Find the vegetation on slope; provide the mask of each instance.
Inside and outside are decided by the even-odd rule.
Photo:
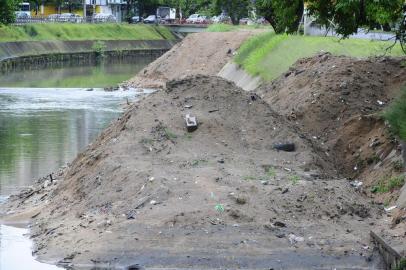
[[[406,86],[402,89],[402,93],[400,97],[395,100],[384,114],[385,119],[389,122],[390,126],[392,132],[401,139],[405,141],[406,141]]]
[[[235,58],[235,62],[243,67],[246,71],[252,75],[262,77],[264,80],[271,81],[279,76],[300,58],[312,56],[318,52],[323,51],[330,52],[335,55],[346,55],[356,57],[365,57],[388,54],[394,56],[401,56],[403,53],[399,45],[395,46],[390,52],[385,51],[391,44],[390,42],[374,41],[359,39],[349,39],[341,40],[337,38],[331,37],[297,36],[293,35],[277,35],[271,32],[268,32],[254,37],[245,42],[241,47],[238,54]]]
[[[25,41],[61,40],[63,41],[74,40],[149,40],[170,39],[174,39],[174,37],[166,27],[161,27],[145,25],[106,24],[58,24],[29,24],[21,26],[0,26],[0,42]]]
[[[220,23],[216,23],[208,26],[209,27],[205,30],[208,32],[228,32],[246,29],[272,29],[271,26],[257,24],[249,25],[235,25]]]

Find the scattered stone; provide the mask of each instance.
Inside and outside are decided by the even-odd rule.
[[[277,144],[273,145],[273,148],[279,151],[294,152],[296,148],[294,143],[283,143],[281,144]]]
[[[289,234],[288,238],[291,244],[293,245],[299,242],[303,242],[304,240],[304,238],[299,236],[297,236],[293,234]]]
[[[355,181],[350,182],[351,186],[352,186],[357,189],[361,187],[363,184],[363,182],[355,180]]]
[[[273,223],[273,226],[280,227],[286,227],[286,224],[282,222],[278,221],[277,221]]]

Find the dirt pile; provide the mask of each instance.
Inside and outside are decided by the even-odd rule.
[[[389,165],[394,166],[400,162],[400,152],[397,148],[399,144],[390,136],[380,114],[392,99],[398,94],[400,89],[406,82],[406,70],[401,63],[405,59],[382,58],[359,60],[347,57],[339,57],[328,54],[321,54],[314,57],[300,60],[286,73],[270,85],[261,88],[258,93],[276,111],[298,127],[306,136],[314,141],[336,166],[337,173],[352,178],[361,177],[369,185],[375,184],[383,175],[376,179],[376,168]],[[397,171],[389,168],[384,172],[390,174]]]
[[[168,81],[175,79],[180,79],[190,75],[211,75],[215,76],[233,56],[233,55],[243,42],[260,30],[254,31],[225,32],[218,33],[212,32],[193,34],[188,35],[183,41],[174,46],[171,50],[139,72],[138,75],[124,84],[128,87],[143,88],[163,88]]]
[[[307,269],[327,266],[371,268],[380,263],[380,259],[369,247],[369,228],[379,220],[380,209],[360,196],[346,180],[325,178],[319,168],[323,162],[312,146],[288,121],[274,113],[269,105],[254,94],[244,92],[233,84],[217,77],[197,76],[169,82],[166,91],[157,92],[131,106],[123,116],[109,128],[58,177],[58,184],[51,185],[40,183],[23,203],[15,197],[11,199],[11,210],[18,204],[20,210],[35,205],[43,209],[35,215],[32,232],[36,245],[35,253],[42,259],[53,259],[63,264],[84,264],[92,266],[123,266],[135,263],[148,267],[217,268],[226,266],[232,268],[291,268],[300,265]],[[186,132],[184,120],[186,113],[197,117],[199,128],[193,133]],[[295,142],[296,152],[275,151],[273,145],[282,142]]]

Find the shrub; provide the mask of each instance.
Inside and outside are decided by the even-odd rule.
[[[392,103],[389,108],[384,114],[384,118],[389,122],[391,132],[402,140],[406,140],[406,85],[402,90],[401,96]]]

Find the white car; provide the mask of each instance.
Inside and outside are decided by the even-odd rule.
[[[157,18],[156,15],[150,15],[146,18],[145,18],[143,22],[148,24],[152,24],[157,22]]]
[[[56,20],[56,21],[63,22],[79,23],[83,21],[83,18],[80,16],[76,14],[70,13],[62,13]]]
[[[190,17],[186,19],[186,23],[196,24],[197,23],[203,23],[208,19],[206,18],[208,17],[197,14],[193,14],[189,16]]]
[[[110,14],[99,13],[94,15],[93,20],[96,23],[103,23],[108,22],[113,23],[117,22],[117,21],[116,17]]]

